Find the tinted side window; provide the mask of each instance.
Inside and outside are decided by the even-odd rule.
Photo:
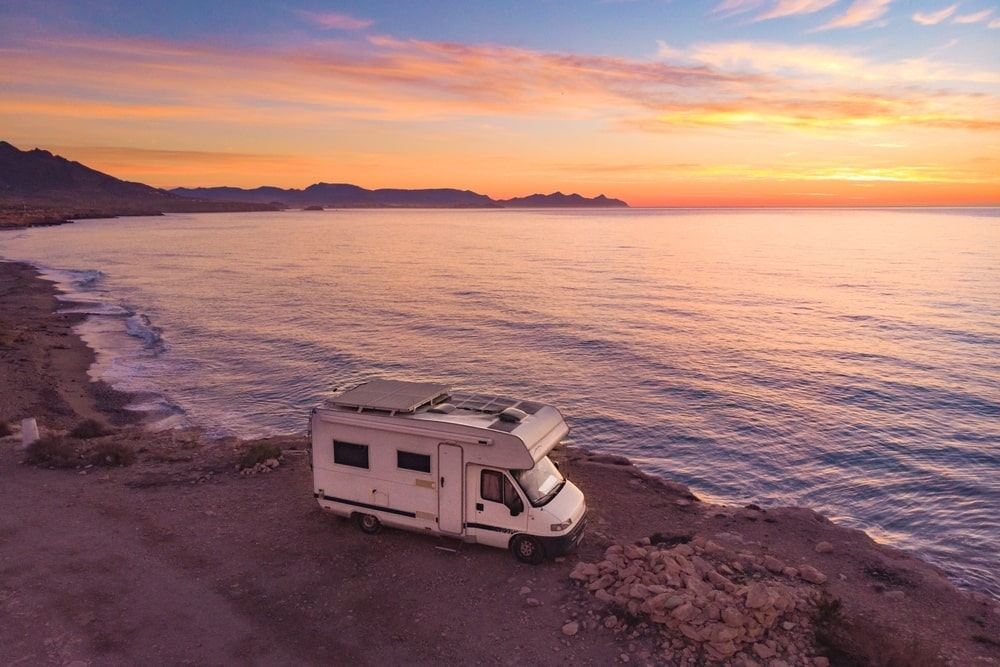
[[[334,462],[338,464],[347,465],[360,468],[369,469],[369,457],[368,446],[334,440]]]
[[[431,461],[429,455],[420,454],[397,450],[397,464],[398,468],[427,473],[431,472]]]

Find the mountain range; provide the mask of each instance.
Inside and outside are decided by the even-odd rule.
[[[301,190],[266,186],[253,189],[224,187],[159,189],[140,183],[124,181],[39,148],[23,151],[4,141],[0,141],[0,227],[57,223],[72,219],[129,215],[152,215],[171,212],[199,212],[277,210],[285,208],[389,208],[393,207],[456,208],[558,207],[628,207],[626,202],[605,197],[585,198],[577,194],[556,193],[498,200],[468,190],[448,189],[385,189],[369,190],[355,185],[318,183]]]
[[[285,207],[325,207],[348,208],[389,207],[461,208],[566,207],[628,207],[626,202],[601,195],[594,198],[585,198],[578,194],[565,195],[559,191],[548,195],[536,194],[525,197],[497,200],[471,191],[445,188],[437,189],[381,189],[371,190],[349,184],[318,183],[303,189],[284,189],[267,186],[251,189],[227,187],[197,188],[174,188],[171,193],[202,200],[276,204]]]

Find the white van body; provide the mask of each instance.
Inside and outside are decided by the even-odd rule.
[[[563,477],[547,455],[568,433],[569,428],[557,408],[538,402],[479,394],[455,393],[446,385],[381,379],[367,382],[342,393],[313,410],[311,421],[311,451],[315,497],[322,508],[355,520],[364,532],[377,533],[383,525],[453,537],[466,541],[511,549],[520,560],[534,563],[569,552],[583,537],[587,511],[583,493]]]

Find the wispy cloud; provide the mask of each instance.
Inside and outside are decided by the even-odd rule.
[[[995,29],[1000,28],[1000,19],[995,19],[991,21],[988,23],[987,28],[991,29]]]
[[[754,10],[764,4],[764,0],[724,0],[714,8],[713,12],[729,16]]]
[[[839,0],[778,0],[774,4],[774,6],[755,17],[754,21],[761,21],[798,15],[811,14],[824,9],[837,2]]]
[[[304,10],[297,10],[297,14],[311,23],[325,30],[339,30],[352,31],[365,29],[373,25],[373,21],[365,19],[359,19],[346,14],[313,12]]]
[[[816,30],[824,30],[855,27],[875,22],[888,12],[889,7],[893,0],[855,0],[844,13],[821,26]]]
[[[904,126],[1000,130],[1000,103],[995,97],[944,90],[943,81],[1000,83],[1000,72],[968,70],[924,58],[877,64],[858,54],[825,47],[746,42],[697,45],[683,54],[686,65],[614,57],[565,54],[512,47],[401,40],[383,36],[353,41],[324,41],[284,50],[227,49],[138,40],[52,40],[28,49],[0,49],[0,84],[15,93],[0,98],[0,118],[48,116],[69,121],[172,122],[204,126],[305,127],[369,120],[423,123],[460,118],[589,119],[608,128],[633,128],[661,132],[701,126],[737,131],[752,128],[773,132],[866,132]],[[665,47],[667,57],[678,56],[678,50]]]
[[[957,11],[959,5],[955,4],[937,11],[929,13],[917,12],[912,16],[913,21],[919,24],[927,26],[938,24],[950,17]]]
[[[971,24],[983,22],[993,14],[993,9],[987,9],[975,13],[956,16],[952,23],[961,24]]]

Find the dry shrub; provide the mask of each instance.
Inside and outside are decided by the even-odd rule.
[[[259,464],[271,459],[280,459],[282,455],[281,449],[276,445],[269,443],[259,443],[250,444],[242,454],[238,464],[240,469],[252,468]]]
[[[76,467],[80,462],[79,454],[73,444],[67,441],[63,437],[53,435],[41,438],[32,443],[27,447],[24,462],[30,465],[58,468],[69,468]]]
[[[100,437],[113,433],[99,421],[92,419],[87,419],[78,424],[70,433],[70,436],[79,439],[88,439]]]
[[[100,444],[90,452],[89,460],[92,464],[111,467],[116,466],[128,466],[135,462],[137,457],[135,450],[131,445],[123,442],[105,442]]]
[[[5,437],[9,436],[13,434],[13,432],[9,425],[5,422],[0,422],[0,437]]]
[[[816,644],[834,665],[865,667],[944,667],[947,663],[939,656],[935,647],[919,637],[905,638],[891,628],[880,626],[870,620],[862,618],[847,618],[839,600],[825,596],[817,600],[814,624]]]

